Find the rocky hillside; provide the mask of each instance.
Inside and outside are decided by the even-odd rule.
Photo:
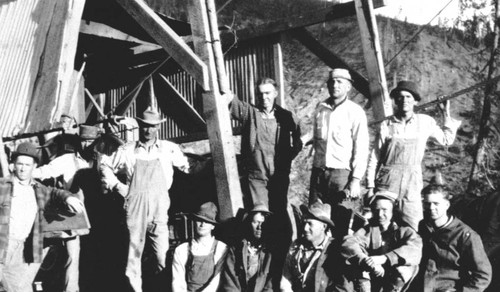
[[[421,87],[422,103],[429,101],[440,95],[449,94],[482,81],[487,71],[485,67],[489,56],[489,51],[482,47],[476,47],[460,40],[459,34],[437,28],[429,27],[419,34],[386,68],[387,79],[389,90],[393,88],[398,81],[405,79],[414,81]],[[471,167],[473,146],[478,129],[477,122],[480,116],[482,105],[482,90],[470,94],[461,96],[452,101],[452,116],[463,121],[455,143],[450,147],[444,147],[430,143],[424,160],[425,170],[425,180],[429,179],[435,169],[440,169],[451,188],[457,194],[464,194]],[[295,112],[300,120],[304,133],[311,132],[312,114],[317,104],[328,96],[325,83],[329,67],[298,42],[290,38],[283,43],[285,65],[286,91],[288,95],[288,107]],[[345,60],[354,69],[366,76],[366,72],[357,22],[354,17],[307,28],[320,42]],[[379,17],[378,24],[384,61],[390,60],[400,49],[421,27]],[[311,162],[311,149],[305,149],[294,162],[290,192],[290,200],[296,204],[307,200]],[[488,173],[476,193],[480,195],[499,187],[498,138],[499,134],[498,129],[492,131],[492,138],[489,143],[489,157],[485,166]],[[363,106],[367,107],[368,101],[354,90],[351,94],[353,100]],[[493,124],[498,125],[498,98],[494,97],[493,115],[492,120]],[[440,114],[432,108],[425,112],[435,117],[440,121]],[[371,108],[366,108],[369,120],[372,121]],[[370,130],[373,138],[375,128]]]

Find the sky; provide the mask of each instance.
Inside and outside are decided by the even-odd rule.
[[[422,25],[427,23],[451,0],[390,0],[386,0],[388,5],[384,7],[376,9],[375,11],[378,15],[382,15],[404,21],[405,20],[409,22]],[[431,24],[432,25],[444,24],[451,25],[458,15],[459,13],[459,0],[452,0],[451,2]],[[488,13],[485,11],[471,10],[466,12],[466,15],[471,16],[475,13]]]

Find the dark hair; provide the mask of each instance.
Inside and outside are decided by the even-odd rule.
[[[271,84],[276,89],[278,89],[278,85],[276,81],[274,79],[267,77],[263,77],[258,80],[256,86],[258,89],[258,86],[267,84]]]
[[[434,194],[440,194],[442,195],[444,199],[448,200],[448,201],[452,199],[452,195],[450,195],[448,191],[445,187],[444,185],[436,184],[429,184],[424,188],[422,189],[421,194],[425,196],[425,195]]]

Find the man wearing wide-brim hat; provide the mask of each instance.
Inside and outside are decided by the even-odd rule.
[[[223,268],[219,290],[220,292],[227,291],[257,292],[266,291],[273,291],[273,280],[275,276],[271,268],[272,260],[272,253],[267,239],[269,229],[265,228],[268,217],[272,215],[265,203],[261,202],[257,202],[252,209],[246,212],[242,221],[243,238],[233,246],[231,246]]]
[[[96,166],[97,162],[94,158],[93,151],[91,145],[100,135],[100,128],[89,125],[80,125],[78,138],[80,141],[80,146],[73,153],[66,153],[57,157],[45,165],[36,168],[33,172],[33,177],[42,180],[52,178],[56,179],[62,176],[61,187],[67,190],[71,190],[76,192],[81,188],[73,183],[76,173],[84,169],[90,169]],[[45,237],[60,238],[67,250],[68,254],[67,263],[64,265],[65,269],[65,284],[64,291],[70,292],[79,291],[79,268],[80,240],[78,235],[82,235],[90,233],[88,229],[73,231],[73,230],[52,232]],[[97,175],[97,169],[96,168],[93,177],[93,181],[87,182],[96,185],[100,185]],[[79,193],[80,199],[83,199],[84,194]]]
[[[196,291],[213,292],[217,291],[220,279],[220,274],[227,252],[227,248],[226,244],[216,239],[212,233],[218,223],[217,218],[218,209],[213,202],[206,202],[200,206],[198,210],[191,214],[191,218],[194,222],[194,238],[187,242],[180,244],[175,250],[172,265],[172,292],[189,291]]]
[[[168,248],[168,210],[170,205],[169,190],[172,184],[174,167],[186,173],[193,172],[193,167],[198,164],[191,163],[177,144],[157,138],[161,123],[165,121],[157,111],[148,108],[142,116],[136,118],[139,125],[139,141],[128,143],[122,146],[112,155],[103,157],[100,168],[102,173],[102,179],[106,188],[119,194],[125,198],[125,207],[127,214],[127,225],[130,238],[126,275],[134,291],[142,291],[142,275],[141,258],[143,253],[145,242],[150,242],[154,248],[154,254],[156,258],[155,270],[158,276],[165,267],[166,255]],[[119,180],[117,175],[124,179]]]
[[[12,153],[13,177],[6,179],[0,178],[0,286],[9,291],[32,291],[32,283],[43,259],[44,253],[44,238],[45,226],[43,222],[43,216],[46,205],[55,205],[61,210],[77,213],[84,212],[83,202],[67,191],[45,186],[34,180],[33,173],[40,159],[39,150],[33,143],[26,142],[18,145],[16,151]]]
[[[381,189],[371,198],[370,205],[373,216],[369,224],[357,231],[352,235],[347,235],[344,239],[342,249],[347,262],[354,268],[354,280],[360,292],[383,291],[406,291],[416,275],[422,254],[422,240],[415,230],[406,225],[402,225],[395,217],[394,204],[397,194]]]
[[[287,255],[280,285],[280,289],[284,292],[299,291],[309,292],[342,291],[348,288],[344,272],[345,263],[340,254],[341,239],[331,237],[328,230],[335,228],[334,222],[330,219],[331,209],[330,204],[324,204],[319,200],[309,206],[303,205],[300,207],[303,215],[303,236],[295,241],[292,245]]]
[[[423,186],[421,165],[429,138],[441,145],[448,146],[454,142],[457,130],[461,122],[455,120],[451,117],[449,100],[440,108],[444,116],[444,125],[439,127],[434,118],[427,115],[414,112],[415,107],[422,98],[417,84],[411,81],[400,81],[390,94],[396,106],[394,115],[383,121],[380,125],[369,160],[366,177],[369,190],[368,196],[373,196],[373,187],[382,188],[397,194],[396,203],[396,209],[400,210],[404,221],[414,228],[418,229],[418,224],[423,218],[423,212],[420,193]]]
[[[313,144],[314,154],[311,174],[309,203],[312,203],[318,199],[332,206],[332,219],[335,223],[339,234],[344,235],[348,233],[350,216],[348,210],[361,210],[360,191],[360,180],[364,176],[369,150],[369,140],[367,120],[365,112],[362,107],[348,98],[352,85],[353,80],[348,70],[343,68],[335,68],[329,72],[327,83],[329,98],[319,103],[314,114],[313,135]]]

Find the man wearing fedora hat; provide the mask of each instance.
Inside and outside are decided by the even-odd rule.
[[[220,274],[227,252],[227,248],[226,244],[216,239],[212,233],[218,223],[216,219],[218,210],[216,206],[213,202],[206,202],[200,206],[198,211],[192,214],[192,219],[195,223],[194,238],[187,242],[180,244],[174,251],[172,266],[172,292],[199,291],[210,292],[217,291],[220,279]]]
[[[44,228],[42,224],[45,207],[49,204],[54,204],[65,210],[75,213],[84,212],[84,207],[82,202],[68,191],[47,187],[34,180],[32,175],[35,168],[40,159],[37,147],[30,142],[20,143],[12,155],[13,169],[13,177],[6,179],[0,179],[0,286],[10,292],[32,292],[32,284],[44,255],[43,242]]]
[[[264,227],[267,220],[271,213],[265,204],[257,202],[254,206],[254,208],[246,213],[243,219],[243,229],[244,235],[242,239],[233,246],[231,246],[222,271],[221,282],[218,291],[234,291],[251,292],[272,291],[273,275],[271,269],[271,251],[265,238],[267,231]]]
[[[108,189],[122,195],[125,199],[124,207],[127,214],[127,226],[129,233],[129,248],[126,275],[133,290],[142,292],[142,274],[141,260],[146,242],[150,243],[156,258],[156,263],[154,269],[158,276],[165,267],[166,255],[168,248],[168,210],[170,205],[169,190],[172,184],[174,167],[184,172],[188,173],[193,171],[193,167],[202,165],[191,164],[178,145],[169,141],[161,140],[157,137],[160,126],[165,120],[161,118],[159,113],[151,109],[147,109],[142,116],[136,118],[139,125],[139,141],[128,143],[118,148],[114,154],[102,158],[100,167],[103,182]]]
[[[422,254],[422,240],[415,230],[407,226],[402,226],[394,220],[393,211],[394,203],[397,194],[380,190],[371,199],[370,205],[373,216],[370,220],[370,224],[360,229],[353,234],[345,237],[342,247],[345,257],[355,270],[354,279],[358,291],[364,292],[377,291],[397,292],[407,290],[411,282],[416,275]]]
[[[324,204],[320,201],[317,201],[308,207],[303,204],[300,208],[304,216],[303,225],[303,236],[295,241],[291,246],[287,255],[283,271],[280,287],[282,292],[315,292],[338,291],[349,291],[344,274],[344,261],[341,256],[340,251],[341,241],[330,236],[328,230],[335,227],[334,222],[330,219],[331,209],[330,204]]]
[[[395,114],[381,123],[375,141],[369,160],[366,178],[369,191],[368,196],[373,195],[373,187],[381,188],[397,194],[396,205],[397,209],[401,210],[403,220],[416,230],[419,222],[423,217],[423,213],[420,192],[423,186],[421,165],[426,148],[427,140],[431,138],[438,143],[445,146],[451,145],[455,138],[456,132],[461,122],[451,118],[449,101],[441,108],[444,114],[444,124],[441,128],[433,118],[427,115],[414,113],[414,108],[421,99],[418,88],[414,82],[408,81],[400,81],[390,94],[394,101],[396,106]]]
[[[80,145],[74,153],[66,153],[57,157],[45,165],[36,168],[33,172],[33,178],[44,180],[51,178],[57,179],[62,176],[62,188],[79,194],[83,201],[83,194],[79,191],[80,187],[73,183],[76,174],[83,169],[88,169],[95,168],[95,175],[97,172],[96,166],[97,162],[94,157],[94,154],[91,145],[100,135],[100,128],[88,125],[80,125],[78,137],[80,141]],[[64,292],[75,292],[79,291],[79,279],[80,235],[89,234],[89,229],[84,230],[72,230],[51,232],[50,238],[60,238],[68,253],[68,259],[64,266],[65,272]],[[99,184],[98,176],[94,175],[94,179],[93,184]]]
[[[319,104],[314,114],[313,139],[314,154],[310,185],[310,195],[309,202],[311,203],[319,199],[332,205],[332,218],[335,223],[339,233],[343,235],[347,233],[350,217],[346,209],[358,210],[361,206],[359,198],[360,192],[360,181],[365,173],[369,147],[369,139],[366,115],[362,107],[348,99],[348,94],[352,87],[352,79],[348,70],[337,68],[330,71],[327,83],[329,98]]]

